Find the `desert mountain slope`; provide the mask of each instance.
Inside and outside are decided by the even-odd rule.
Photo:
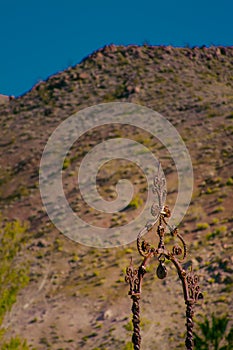
[[[17,219],[29,225],[26,241],[22,241],[12,266],[23,263],[28,266],[29,283],[20,291],[10,312],[5,313],[2,325],[6,330],[5,339],[18,335],[36,349],[96,349],[128,349],[127,344],[130,340],[130,300],[127,295],[128,287],[124,283],[124,272],[132,255],[136,264],[139,258],[135,243],[120,248],[108,249],[89,248],[68,240],[52,225],[41,202],[38,179],[40,159],[48,137],[61,122],[74,113],[88,106],[115,101],[125,101],[149,107],[165,116],[179,131],[190,153],[194,170],[194,186],[192,202],[180,228],[189,246],[188,260],[192,260],[194,269],[199,269],[205,299],[197,314],[223,313],[232,314],[232,221],[233,161],[232,157],[233,113],[233,47],[190,48],[121,46],[110,45],[86,57],[82,62],[39,83],[23,96],[0,103],[0,203],[3,221]],[[169,277],[162,283],[155,276],[156,261],[150,267],[146,277],[142,295],[143,339],[142,348],[146,350],[158,348],[163,349],[184,349],[185,311],[181,289],[173,268],[168,264]],[[76,169],[85,154],[96,144],[111,137],[131,137],[155,152],[160,158],[166,174],[168,187],[168,204],[173,208],[177,193],[177,179],[174,163],[161,145],[148,134],[128,127],[122,130],[115,126],[97,129],[91,134],[86,134],[72,148],[63,167],[63,176],[67,198],[73,209],[82,217],[90,222],[109,227],[122,224],[135,216],[140,208],[140,204],[117,216],[100,214],[92,210],[83,202],[75,186]],[[100,191],[109,201],[115,196],[114,186],[122,173],[135,184],[136,196],[144,199],[145,181],[132,165],[122,163],[118,169],[111,165],[98,174]],[[8,287],[3,284],[1,294]]]

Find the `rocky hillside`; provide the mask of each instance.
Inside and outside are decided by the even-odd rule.
[[[0,94],[0,104],[6,103],[8,100],[8,96]]]
[[[16,98],[0,99],[0,161],[1,251],[0,321],[3,330],[2,343],[17,342],[26,348],[60,350],[84,349],[99,350],[130,349],[130,300],[127,295],[128,287],[124,282],[125,269],[132,255],[136,265],[140,260],[135,243],[114,249],[100,249],[83,246],[66,239],[51,223],[42,204],[39,189],[39,163],[48,137],[61,122],[74,113],[86,107],[105,102],[126,101],[149,107],[165,116],[179,131],[190,153],[194,170],[194,188],[192,202],[180,228],[189,247],[187,260],[193,262],[193,268],[200,271],[204,301],[197,309],[196,318],[213,313],[231,315],[233,311],[232,294],[233,281],[232,232],[233,221],[232,210],[233,162],[232,158],[233,112],[233,47],[185,48],[142,46],[117,46],[111,45],[97,51],[85,58],[82,62],[39,83],[23,96]],[[169,206],[174,207],[177,191],[176,169],[165,149],[150,134],[127,127],[123,130],[115,125],[111,127],[100,128],[91,134],[87,133],[74,145],[63,166],[63,177],[68,201],[78,215],[89,222],[110,227],[123,224],[136,215],[144,198],[145,179],[131,163],[109,164],[99,174],[99,190],[106,199],[111,200],[115,195],[114,186],[121,175],[134,181],[137,201],[127,212],[104,216],[85,205],[75,186],[75,171],[85,154],[98,143],[111,137],[131,137],[159,155],[167,178]],[[181,288],[173,267],[168,265],[168,276],[164,283],[155,277],[156,261],[150,267],[144,283],[142,300],[142,349],[184,349],[185,311]]]

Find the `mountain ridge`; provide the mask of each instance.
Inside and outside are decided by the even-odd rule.
[[[46,80],[37,84],[25,94],[0,105],[1,131],[0,154],[0,204],[3,215],[8,220],[16,219],[30,223],[28,242],[22,246],[17,261],[28,259],[30,263],[29,284],[20,293],[10,313],[6,314],[3,325],[6,329],[6,338],[19,334],[37,349],[107,349],[126,348],[131,336],[126,328],[130,318],[130,301],[123,280],[125,268],[131,255],[138,261],[135,243],[114,250],[88,248],[67,240],[50,222],[40,199],[38,178],[40,159],[47,140],[54,129],[67,117],[88,106],[116,101],[130,102],[149,107],[164,115],[177,129],[183,138],[190,153],[194,169],[194,191],[190,209],[179,227],[189,244],[189,256],[195,270],[199,269],[202,276],[201,285],[205,295],[205,302],[196,313],[208,314],[214,310],[220,314],[232,311],[232,279],[231,275],[232,233],[231,191],[232,179],[233,55],[233,47],[183,48],[140,46],[120,46],[110,45],[96,51],[85,58],[78,64],[50,77]],[[143,293],[144,337],[143,349],[149,349],[162,341],[164,350],[172,348],[169,339],[173,339],[174,349],[183,348],[184,318],[184,309],[180,286],[176,280],[174,271],[169,267],[169,278],[162,286],[149,270]],[[161,156],[168,184],[168,205],[173,207],[177,191],[177,182],[174,166],[164,149],[147,134],[127,128],[123,131],[115,127],[103,128],[83,136],[70,152],[66,168],[63,172],[66,194],[73,209],[90,222],[102,222],[108,225],[119,225],[128,219],[124,216],[110,217],[99,216],[85,206],[72,184],[76,168],[85,154],[96,144],[112,136],[122,137],[131,136]],[[109,200],[115,196],[114,184],[121,172],[116,173],[113,181],[104,182],[106,174],[111,174],[112,164],[99,177],[99,182],[102,186],[102,195]],[[126,177],[136,182],[136,191],[143,198],[144,182],[138,178],[135,168],[124,164]],[[162,294],[164,303],[161,308],[151,305],[153,297],[160,300]],[[137,208],[128,214],[137,214]]]

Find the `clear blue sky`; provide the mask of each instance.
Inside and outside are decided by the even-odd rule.
[[[0,93],[17,96],[24,93],[40,80],[45,80],[48,76],[79,62],[86,56],[95,50],[107,44],[137,44],[141,45],[145,42],[155,45],[165,45],[184,46],[188,44],[192,46],[211,45],[233,45],[233,0],[163,0],[158,1],[154,0],[123,0],[98,0],[94,1],[76,0],[1,0],[0,5],[0,31],[1,35],[0,62]]]

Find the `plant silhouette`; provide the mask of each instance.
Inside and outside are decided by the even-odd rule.
[[[199,322],[198,324],[201,334],[201,336],[194,332],[194,336],[195,348],[197,350],[233,350],[233,326],[227,333],[227,328],[229,321],[227,316],[218,317],[213,314],[211,316],[211,323],[207,317],[204,318],[203,322]]]

